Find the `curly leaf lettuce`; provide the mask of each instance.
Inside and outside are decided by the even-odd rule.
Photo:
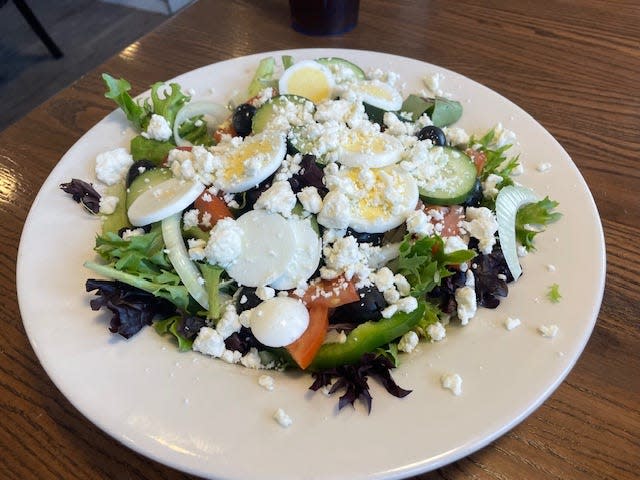
[[[123,111],[130,122],[140,131],[146,130],[152,115],[157,114],[163,116],[172,128],[177,112],[191,99],[181,91],[181,87],[175,83],[169,84],[167,90],[165,82],[158,82],[152,85],[150,97],[142,101],[133,99],[129,93],[131,86],[129,82],[124,79],[117,79],[106,73],[102,73],[102,77],[107,89],[105,97],[114,101]]]
[[[528,204],[521,207],[516,214],[516,240],[529,251],[535,250],[534,243],[534,237],[545,230],[548,225],[560,219],[563,214],[553,211],[560,203],[550,200],[547,196],[544,199],[537,202]]]
[[[107,277],[135,287],[170,301],[180,308],[185,310],[189,306],[190,298],[186,288],[181,284],[179,276],[175,273],[164,251],[165,247],[160,228],[156,226],[148,233],[124,239],[120,238],[116,233],[109,232],[96,238],[95,250],[108,264],[100,264],[93,262],[86,262],[84,266]]]
[[[87,261],[84,266],[105,277],[121,282],[170,301],[179,308],[186,310],[190,304],[189,295],[185,287],[179,284],[179,277],[171,272],[163,271],[156,275],[139,273],[131,273],[119,270],[111,265],[107,265],[99,264],[95,262]]]
[[[562,296],[560,293],[559,288],[559,284],[555,283],[548,287],[547,297],[551,303],[559,303],[562,298]]]
[[[448,253],[444,253],[444,243],[441,237],[437,236],[426,237],[413,241],[410,236],[406,236],[400,246],[400,254],[398,260],[398,272],[404,276],[411,285],[411,295],[417,297],[424,295],[440,284],[442,279],[453,274],[446,267],[453,265],[458,265],[472,259],[476,254],[470,250],[461,250]]]
[[[191,98],[182,92],[179,84],[173,83],[169,84],[169,90],[164,82],[157,82],[151,86],[151,99],[152,103],[151,108],[152,113],[160,115],[164,117],[172,128],[174,123],[175,117],[177,113]]]
[[[152,112],[147,106],[134,100],[128,92],[132,89],[130,83],[124,79],[116,79],[107,73],[103,73],[102,77],[107,89],[105,97],[114,101],[123,111],[130,122],[139,130],[143,130],[147,127]]]
[[[519,157],[508,158],[505,153],[513,145],[507,144],[497,147],[495,130],[492,129],[479,139],[472,138],[469,142],[469,147],[485,154],[486,160],[480,173],[480,179],[484,181],[491,175],[497,175],[502,177],[502,181],[499,185],[499,188],[513,184],[511,177],[512,172],[519,166]]]
[[[171,269],[171,265],[164,251],[165,246],[159,226],[155,226],[148,233],[131,237],[126,240],[121,238],[117,233],[110,232],[97,236],[95,250],[100,256],[108,262],[112,262],[115,269],[131,272],[155,274],[161,269]]]

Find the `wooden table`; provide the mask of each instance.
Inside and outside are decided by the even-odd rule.
[[[417,58],[457,71],[497,91],[528,111],[559,140],[574,160],[592,190],[601,215],[607,243],[608,269],[606,292],[595,331],[573,371],[553,395],[523,423],[482,450],[441,470],[416,477],[423,479],[447,478],[630,479],[640,476],[640,333],[638,321],[640,310],[640,264],[638,246],[640,216],[638,158],[640,147],[640,6],[633,0],[615,2],[588,0],[577,2],[542,0],[537,2],[487,1],[401,1],[363,0],[358,28],[344,36],[307,37],[289,28],[287,1],[203,0],[188,8],[58,94],[0,134],[0,187],[1,289],[2,342],[0,348],[0,477],[9,479],[54,478],[77,479],[178,479],[185,475],[140,456],[111,439],[80,415],[52,384],[33,353],[20,320],[15,287],[15,266],[19,237],[33,197],[60,157],[85,131],[114,108],[104,96],[98,72],[113,71],[141,86],[210,63],[256,52],[297,47],[338,47],[376,50]]]

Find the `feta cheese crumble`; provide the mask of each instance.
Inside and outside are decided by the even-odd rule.
[[[151,118],[148,125],[146,132],[143,132],[143,136],[150,139],[160,141],[167,141],[172,137],[173,133],[171,128],[167,120],[163,116],[156,114],[152,114]]]
[[[542,173],[547,171],[551,169],[551,164],[547,162],[544,162],[537,165],[536,168],[537,171]]]
[[[264,209],[272,213],[279,213],[286,217],[290,217],[292,209],[296,206],[296,195],[294,194],[288,181],[275,181],[269,189],[262,193],[256,202],[254,208],[257,209]]]
[[[117,206],[119,202],[119,198],[116,196],[101,196],[99,202],[99,213],[106,215],[110,215],[115,211]]]
[[[316,187],[312,186],[308,186],[303,188],[297,195],[297,197],[301,204],[304,210],[308,212],[313,214],[317,214],[322,208],[322,199]]]
[[[274,414],[273,417],[274,419],[281,427],[286,428],[290,427],[293,423],[292,419],[282,408],[278,408]]]
[[[449,390],[456,396],[460,396],[462,393],[462,380],[461,376],[455,373],[446,373],[441,378],[441,384],[443,388]]]
[[[510,331],[520,326],[521,322],[519,318],[513,318],[509,317],[504,321],[504,325],[506,329]]]
[[[409,353],[413,352],[418,344],[419,340],[418,336],[415,332],[411,331],[403,335],[400,340],[398,344],[398,350],[404,352]]]
[[[192,345],[192,350],[215,357],[220,357],[226,349],[223,337],[213,328],[205,326],[201,328]]]
[[[444,326],[440,321],[430,324],[427,328],[427,333],[432,341],[435,342],[442,341],[446,336],[446,331]]]
[[[237,226],[236,221],[230,218],[225,218],[218,221],[210,233],[210,237],[204,251],[206,257],[209,263],[213,264],[217,264],[223,267],[227,267],[238,258],[242,250],[242,241],[243,231]]]
[[[97,179],[107,185],[114,185],[123,181],[129,169],[134,162],[132,157],[125,148],[119,148],[98,154],[96,158],[95,171]]]
[[[258,379],[258,384],[265,389],[269,391],[273,391],[275,387],[274,380],[270,375],[261,375]]]
[[[457,315],[462,325],[467,325],[470,319],[475,316],[477,309],[477,304],[475,292],[475,289],[469,286],[464,286],[456,290],[454,295],[457,303]]]
[[[552,338],[556,336],[559,330],[558,326],[554,324],[550,324],[552,325],[541,325],[538,329],[539,332],[543,337]]]
[[[478,247],[483,254],[490,254],[496,242],[495,234],[498,229],[498,224],[494,214],[491,210],[485,207],[468,207],[465,214],[466,220],[461,222],[462,228],[467,231],[470,235],[479,240]]]

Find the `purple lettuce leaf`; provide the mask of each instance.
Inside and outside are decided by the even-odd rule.
[[[369,389],[368,378],[372,377],[379,381],[390,394],[398,398],[402,398],[408,395],[412,391],[401,388],[393,379],[390,372],[394,367],[394,363],[388,356],[375,353],[368,353],[363,355],[357,364],[340,366],[333,369],[313,373],[314,382],[309,388],[314,391],[330,385],[329,395],[344,390],[344,393],[340,396],[338,406],[339,410],[348,405],[355,406],[355,402],[360,400],[370,414],[372,405],[372,397]]]
[[[139,289],[117,281],[88,279],[86,283],[86,292],[96,291],[97,297],[90,301],[91,309],[96,311],[106,307],[112,314],[109,330],[113,333],[117,333],[125,338],[129,338],[140,331],[145,325],[151,325],[153,320],[159,318],[164,319],[176,314],[176,306],[169,301]]]
[[[72,195],[73,200],[81,204],[92,213],[97,214],[99,211],[100,194],[96,191],[90,183],[79,179],[72,179],[70,182],[61,184],[60,188],[67,193]]]

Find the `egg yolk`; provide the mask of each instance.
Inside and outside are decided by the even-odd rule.
[[[254,163],[254,168],[258,166],[255,163],[262,165],[266,157],[273,151],[274,147],[272,143],[267,140],[262,140],[258,142],[244,143],[239,146],[231,153],[227,156],[226,163],[223,173],[223,178],[228,182],[246,176],[248,168],[249,170]]]
[[[386,197],[384,193],[384,185],[380,178],[379,172],[374,169],[369,169],[368,172],[373,174],[373,178],[366,185],[361,176],[362,169],[353,168],[347,175],[354,184],[356,191],[365,193],[357,202],[357,207],[360,217],[369,220],[389,217],[392,211],[393,206]]]
[[[288,93],[301,95],[310,99],[313,103],[318,103],[331,97],[331,86],[325,74],[321,71],[311,68],[306,68],[298,71],[291,75],[287,83],[287,89]]]
[[[387,144],[381,136],[363,134],[362,132],[350,132],[346,140],[343,144],[343,147],[345,151],[353,153],[381,153],[385,151],[387,147]]]

